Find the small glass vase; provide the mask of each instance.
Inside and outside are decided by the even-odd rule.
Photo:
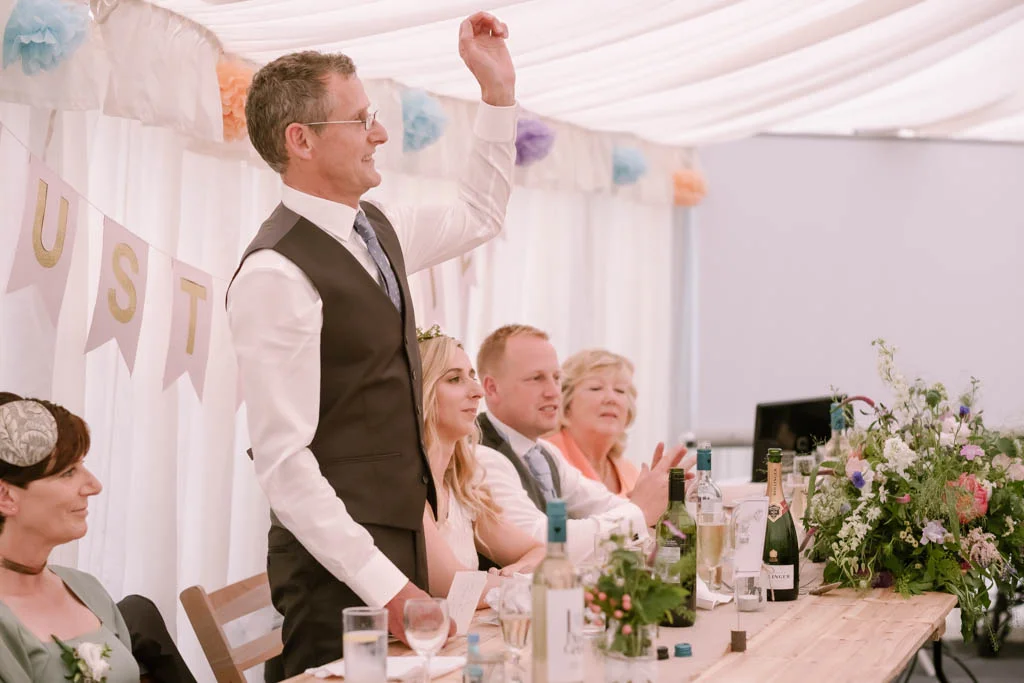
[[[637,625],[624,625],[614,620],[609,620],[604,649],[604,667],[606,683],[655,683],[657,679],[657,644],[658,624]],[[628,630],[624,635],[623,629]]]

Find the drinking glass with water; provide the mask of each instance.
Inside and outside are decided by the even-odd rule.
[[[532,609],[532,579],[520,577],[509,577],[502,580],[499,595],[499,618],[504,642],[512,655],[512,681],[517,682],[522,680],[522,672],[520,664],[520,656],[529,641]]]
[[[343,610],[343,636],[345,679],[348,683],[377,683],[386,680],[387,647],[388,633],[387,613],[385,609],[366,607],[350,607]]]

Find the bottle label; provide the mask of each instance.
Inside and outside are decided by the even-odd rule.
[[[794,565],[767,565],[767,570],[770,588],[776,590],[792,590],[794,587]]]
[[[721,510],[721,503],[719,500],[712,498],[702,498],[700,501],[700,515],[717,515]]]
[[[768,509],[768,517],[769,521],[774,522],[780,518],[790,509],[785,499],[780,502],[778,503],[770,503]]]
[[[581,587],[567,589],[547,589],[546,594],[546,624],[548,661],[547,665],[548,673],[547,680],[551,683],[575,683],[583,680],[583,648],[582,631],[583,591]]]

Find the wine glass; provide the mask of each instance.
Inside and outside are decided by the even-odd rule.
[[[524,577],[509,577],[503,579],[500,586],[498,614],[504,642],[512,655],[512,681],[516,683],[521,682],[520,656],[527,644],[531,625],[532,603],[532,580]]]
[[[403,618],[406,637],[413,650],[424,659],[422,682],[427,683],[431,680],[431,659],[440,649],[447,639],[449,631],[449,614],[446,600],[439,598],[418,598],[408,600],[404,605]]]

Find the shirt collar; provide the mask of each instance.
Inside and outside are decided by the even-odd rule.
[[[538,442],[527,437],[509,427],[496,418],[491,412],[487,411],[488,418],[497,431],[508,441],[513,451],[519,458],[523,458],[526,453],[537,445]]]
[[[282,202],[287,208],[305,218],[321,229],[342,241],[348,241],[351,236],[355,219],[358,211],[350,206],[319,197],[311,195],[284,184],[282,191]]]

